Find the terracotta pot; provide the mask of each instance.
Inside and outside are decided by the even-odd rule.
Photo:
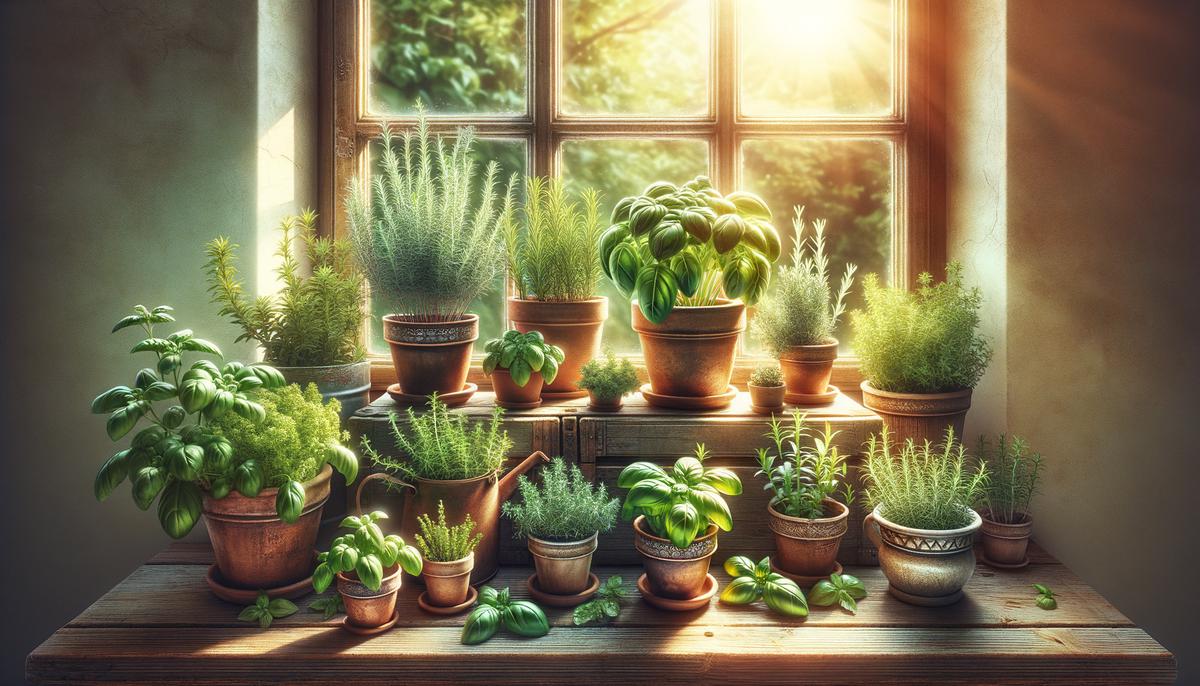
[[[429,603],[438,607],[453,607],[463,604],[468,598],[470,586],[470,575],[474,565],[474,554],[470,553],[465,557],[455,561],[441,562],[425,559],[421,576],[424,580]]]
[[[619,396],[615,398],[600,398],[593,394],[589,394],[589,400],[588,409],[593,411],[604,412],[614,412],[620,410],[623,405],[623,397]]]
[[[722,299],[717,305],[700,307],[675,307],[662,324],[654,324],[644,317],[635,299],[632,303],[632,326],[639,336],[651,387],[654,393],[667,396],[704,397],[725,393],[729,386],[738,338],[746,326],[745,306],[741,302]]]
[[[780,365],[783,373],[787,394],[818,395],[826,392],[831,379],[833,367],[837,357],[839,342],[832,338],[825,344],[788,347],[780,356]]]
[[[709,524],[704,534],[696,539],[688,548],[680,549],[668,540],[651,534],[644,526],[645,516],[638,516],[634,521],[635,547],[642,556],[648,584],[655,595],[672,599],[691,599],[701,594],[705,587],[711,559],[717,548],[717,526]]]
[[[434,392],[442,394],[461,391],[466,383],[474,342],[478,337],[478,315],[466,314],[462,319],[443,322],[431,322],[413,321],[405,315],[392,315],[383,316],[384,338],[389,344],[400,392],[412,395],[428,395]]]
[[[514,328],[524,333],[535,330],[541,333],[547,342],[560,347],[564,353],[564,361],[560,364],[555,381],[542,389],[542,396],[560,398],[583,397],[587,393],[577,387],[583,365],[600,353],[602,330],[608,315],[608,301],[606,297],[597,297],[581,301],[554,301],[526,300],[511,296],[508,301],[508,316]]]
[[[398,564],[384,570],[384,576],[379,590],[371,590],[361,583],[355,573],[338,573],[336,577],[337,589],[343,600],[346,609],[347,621],[357,626],[365,628],[379,627],[389,622],[396,611],[397,595],[402,583],[402,574]]]
[[[205,494],[202,503],[202,509],[218,568],[224,583],[230,586],[248,589],[274,589],[301,581],[310,575],[315,565],[315,546],[323,507],[330,493],[331,468],[327,463],[317,476],[304,484],[305,504],[299,520],[291,524],[283,522],[276,513],[275,504],[277,488],[263,489],[259,495],[251,498],[232,490],[224,499],[214,499]]]
[[[759,386],[748,382],[748,386],[752,407],[765,409],[782,408],[784,403],[784,398],[786,387],[782,385],[778,386]]]
[[[934,444],[944,442],[947,427],[952,427],[958,440],[962,440],[965,417],[971,403],[972,389],[944,393],[926,394],[894,393],[880,390],[871,386],[867,380],[860,384],[863,394],[863,404],[878,415],[888,429],[893,442],[900,444],[910,438],[919,445],[927,440]]]
[[[981,542],[983,552],[988,561],[1002,565],[1015,566],[1024,564],[1027,559],[1027,548],[1032,531],[1033,519],[1025,514],[1023,521],[1015,524],[1001,523],[990,518],[990,512],[984,511],[982,515]]]
[[[778,568],[790,574],[806,577],[823,577],[835,570],[840,543],[848,528],[849,507],[831,498],[826,498],[823,502],[826,518],[808,519],[785,515],[776,510],[773,503],[768,505],[769,520],[768,525],[774,535],[777,554],[771,559]]]
[[[977,512],[969,510],[972,520],[967,526],[952,530],[930,530],[909,528],[891,522],[881,515],[880,505],[864,519],[864,533],[878,549],[879,565],[889,583],[889,592],[902,601],[920,606],[940,606],[955,603],[963,597],[962,589],[973,574],[975,567],[973,547],[975,533],[980,529],[982,521]]]
[[[529,536],[527,540],[528,548],[533,557],[539,586],[543,592],[558,595],[574,595],[583,592],[590,585],[590,570],[593,554],[598,545],[596,533],[586,539],[566,542],[555,542]]]
[[[550,459],[544,453],[536,451],[500,478],[495,473],[464,480],[437,480],[413,479],[411,484],[386,473],[373,473],[362,479],[356,493],[356,505],[359,512],[363,512],[363,494],[366,486],[375,481],[385,481],[399,487],[403,500],[383,509],[401,513],[398,533],[405,541],[414,541],[419,529],[417,519],[420,514],[436,514],[438,500],[443,501],[448,522],[452,525],[460,523],[470,514],[477,530],[483,537],[474,552],[474,568],[471,574],[471,585],[477,585],[493,577],[498,569],[497,554],[499,543],[500,503],[510,498],[517,484],[517,476]]]
[[[543,386],[543,378],[540,372],[533,372],[524,387],[518,386],[512,379],[510,372],[505,369],[495,368],[490,377],[492,382],[495,395],[496,404],[507,409],[531,409],[540,405]]]

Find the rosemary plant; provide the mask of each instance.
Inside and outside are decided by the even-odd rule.
[[[755,475],[767,477],[768,483],[764,488],[773,490],[772,504],[778,512],[788,516],[815,519],[827,517],[822,501],[839,493],[847,506],[853,502],[855,494],[852,486],[846,481],[847,467],[844,457],[840,455],[835,442],[837,434],[826,421],[823,433],[811,436],[805,426],[805,415],[796,410],[792,415],[791,426],[786,426],[773,416],[768,435],[776,447],[774,453],[764,448],[757,449],[757,457],[760,469]],[[811,438],[811,445],[801,445],[802,440]]]
[[[516,537],[533,536],[540,539],[559,541],[575,541],[587,538],[598,532],[606,532],[614,526],[620,504],[617,498],[609,498],[604,484],[592,484],[574,464],[568,469],[562,458],[558,457],[541,470],[541,486],[523,475],[518,480],[521,503],[505,502],[502,507],[503,514],[513,520]]]
[[[511,213],[504,215],[503,227],[509,276],[515,284],[520,298],[553,301],[583,301],[594,296],[602,272],[599,259],[599,238],[603,228],[599,207],[601,195],[593,189],[585,189],[579,195],[579,202],[572,200],[564,188],[562,180],[555,178],[529,177],[526,181],[526,200],[521,209],[521,222]]]
[[[1029,520],[1031,500],[1036,495],[1042,467],[1042,455],[1030,451],[1026,443],[1019,437],[1011,437],[1001,434],[993,446],[985,437],[981,437],[978,455],[980,462],[986,464],[990,479],[982,494],[980,503],[988,512],[993,521],[1006,524],[1019,524]]]
[[[512,444],[506,431],[501,428],[502,408],[494,408],[490,422],[480,422],[469,428],[465,415],[451,413],[434,393],[430,398],[428,411],[418,415],[411,407],[407,409],[409,432],[402,430],[394,413],[391,417],[391,430],[399,447],[407,457],[401,460],[384,456],[374,449],[364,436],[363,443],[364,450],[374,463],[383,469],[410,477],[431,480],[458,480],[478,477],[499,471]]]
[[[414,535],[417,546],[426,560],[437,562],[450,562],[459,560],[472,553],[484,535],[475,531],[475,524],[469,513],[460,524],[452,526],[447,523],[443,500],[438,500],[438,520],[433,522],[427,514],[418,515],[418,525],[421,532]]]
[[[873,435],[868,439],[865,472],[867,497],[872,507],[880,506],[884,517],[897,524],[915,529],[950,530],[965,526],[971,522],[971,509],[988,484],[987,466],[979,463],[974,470],[968,466],[964,447],[955,441],[953,430],[948,428],[945,441],[936,446],[927,441],[918,446],[910,439],[897,449],[890,441],[886,426],[880,437]]]

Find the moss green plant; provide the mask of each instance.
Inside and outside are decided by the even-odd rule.
[[[451,413],[435,394],[430,397],[429,410],[420,414],[407,407],[408,431],[401,428],[394,413],[390,419],[391,429],[398,446],[406,457],[395,459],[379,454],[364,436],[363,442],[364,450],[376,465],[386,470],[414,478],[434,480],[457,480],[473,478],[493,473],[500,469],[513,443],[501,426],[502,408],[494,408],[490,421],[470,424],[464,415]]]
[[[881,506],[882,515],[893,523],[910,528],[933,530],[952,530],[968,525],[972,519],[971,508],[987,486],[988,476],[986,465],[978,464],[973,467],[967,459],[965,449],[955,439],[952,429],[948,429],[944,442],[936,446],[927,441],[917,446],[911,439],[899,447],[892,445],[886,427],[880,436],[872,435],[868,440],[865,466],[866,496],[872,507]]]
[[[641,386],[636,368],[628,358],[618,358],[611,349],[606,349],[603,361],[596,359],[589,360],[582,368],[579,388],[586,390],[597,400],[610,401],[618,399],[637,390]]]
[[[519,537],[533,537],[561,542],[582,540],[598,532],[606,532],[614,526],[619,508],[619,499],[609,497],[604,484],[592,484],[575,465],[567,467],[561,456],[553,459],[550,465],[540,470],[541,485],[523,475],[519,477],[520,502],[507,501],[502,505],[502,513],[513,521],[515,535]]]
[[[599,208],[600,194],[592,189],[584,189],[574,201],[559,178],[534,177],[526,179],[526,199],[519,212],[520,218],[511,213],[505,216],[503,224],[508,272],[521,298],[551,301],[581,301],[594,297],[602,271],[599,260],[599,237],[603,229]]]
[[[418,519],[419,532],[414,536],[417,546],[426,560],[437,562],[452,562],[464,558],[474,550],[482,539],[482,533],[475,532],[475,523],[468,513],[463,522],[452,526],[447,522],[443,500],[438,500],[437,521],[431,520],[427,513],[419,514]]]
[[[763,364],[755,367],[750,374],[749,381],[751,385],[762,387],[778,387],[784,385],[783,376],[779,365],[775,364]]]
[[[1001,434],[993,444],[985,437],[981,437],[977,457],[987,468],[990,477],[979,504],[985,508],[993,521],[1008,524],[1019,524],[1029,520],[1031,501],[1036,494],[1042,468],[1042,455],[1031,451],[1023,439],[1015,436],[1011,437]]]

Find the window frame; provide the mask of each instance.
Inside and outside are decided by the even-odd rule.
[[[458,126],[472,124],[480,137],[526,138],[528,174],[557,175],[563,140],[606,138],[702,138],[708,140],[710,175],[719,189],[739,187],[741,143],[746,138],[807,135],[886,139],[893,143],[893,270],[897,282],[913,287],[920,272],[942,273],[946,260],[945,63],[944,0],[897,0],[896,50],[892,116],[749,117],[740,113],[736,74],[739,68],[736,0],[714,0],[709,114],[674,117],[618,116],[571,116],[558,113],[558,19],[561,15],[561,0],[527,0],[527,112],[519,115],[430,116],[431,130],[450,133]],[[366,178],[368,159],[364,152],[385,121],[399,131],[415,122],[415,117],[370,115],[367,101],[369,0],[321,0],[319,4],[319,156],[318,193],[319,233],[335,237],[346,234],[344,189],[351,177]],[[844,391],[855,392],[862,378],[856,357],[842,355],[835,365],[833,383]],[[396,376],[387,354],[372,354],[372,384],[381,390]],[[735,363],[733,383],[744,384],[752,368],[768,358],[740,353]],[[472,365],[471,381],[490,388],[478,365]],[[631,357],[641,366],[640,354]]]

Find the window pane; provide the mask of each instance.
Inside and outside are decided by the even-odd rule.
[[[803,217],[809,222],[823,217],[826,221],[826,245],[830,260],[830,271],[839,279],[845,264],[850,261],[858,266],[855,286],[848,300],[847,310],[862,306],[860,280],[864,274],[875,272],[886,282],[891,282],[893,214],[892,144],[885,140],[856,140],[818,138],[750,139],[742,145],[742,188],[761,194],[775,214],[773,222],[781,235],[783,252],[780,263],[789,263],[795,235],[792,224],[794,206],[805,206]],[[836,335],[842,343],[842,353],[848,352],[851,341],[848,317],[842,317]],[[751,340],[749,348],[754,351],[759,348],[758,342]]]
[[[691,115],[708,113],[712,9],[711,0],[564,0],[562,4],[561,57],[563,65],[560,111],[567,114]]]
[[[741,112],[749,116],[885,115],[891,114],[894,65],[894,0],[738,0]]]
[[[610,139],[568,140],[563,142],[561,153],[562,175],[569,185],[593,187],[603,193],[602,210],[606,218],[610,215],[612,208],[622,197],[639,193],[646,186],[657,180],[686,181],[697,175],[709,173],[707,141],[688,139],[654,140]],[[631,329],[629,300],[620,294],[608,279],[602,279],[600,294],[609,297],[610,310],[604,333],[604,344],[619,353],[640,353],[640,346],[636,333]]]
[[[526,0],[371,0],[369,110],[381,114],[411,114],[417,100],[423,101],[431,114],[522,114],[526,112],[527,47]]]
[[[477,139],[473,150],[477,165],[476,182],[472,202],[478,204],[486,166],[492,159],[500,165],[496,192],[502,195],[511,173],[525,174],[527,161],[526,142],[522,139]],[[487,295],[473,302],[468,310],[480,317],[479,339],[475,346],[476,351],[481,351],[488,340],[503,335],[504,331],[505,292],[503,275],[501,275],[492,291]],[[384,339],[380,318],[387,313],[381,304],[371,303],[371,323],[370,352],[387,354],[388,346]],[[519,178],[516,186],[518,193],[524,192]],[[379,144],[372,144],[372,153],[378,150]]]

